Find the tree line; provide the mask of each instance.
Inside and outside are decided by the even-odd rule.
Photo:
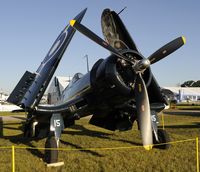
[[[181,83],[181,87],[200,87],[200,80],[196,81],[191,80],[187,81],[185,81],[182,85]]]

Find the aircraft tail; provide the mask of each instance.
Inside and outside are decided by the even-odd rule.
[[[55,77],[53,81],[51,86],[50,91],[48,94],[48,104],[54,104],[58,102],[61,98],[61,94],[62,90],[61,90],[59,81],[57,77]]]
[[[54,43],[46,56],[37,70],[36,73],[26,72],[25,73],[13,91],[7,101],[17,105],[20,106],[25,109],[29,108],[33,109],[34,107],[38,105],[51,79],[63,55],[73,36],[75,32],[75,29],[74,29],[69,25],[68,24],[60,34]],[[85,9],[77,15],[74,19],[80,23],[82,19],[85,14],[87,9]]]

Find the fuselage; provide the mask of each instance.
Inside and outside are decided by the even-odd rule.
[[[127,61],[120,58],[113,54],[104,59],[99,59],[88,73],[84,75],[77,73],[69,84],[62,93],[58,102],[54,105],[42,106],[38,106],[37,113],[35,113],[38,118],[50,116],[55,113],[61,113],[64,119],[65,120],[82,117],[93,114],[94,116],[103,117],[116,112],[121,111],[125,112],[131,106],[132,110],[136,106],[134,89],[135,89],[135,83],[137,75],[133,69],[133,63],[129,63],[128,61],[137,62],[144,58],[139,52],[118,15],[108,10],[105,10],[102,15],[102,27],[105,39],[122,54],[128,59]],[[166,102],[158,84],[157,83],[149,67],[141,74],[148,90],[150,106],[157,111],[159,111],[163,109]],[[112,22],[112,29],[108,27]],[[112,40],[119,40],[116,42],[112,42]],[[114,36],[111,38],[109,33]],[[117,43],[121,43],[119,47]],[[37,115],[39,114],[47,114],[45,115]]]
[[[111,55],[105,59],[101,59],[96,62],[92,68],[91,71],[84,75],[79,73],[75,74],[72,80],[62,93],[61,98],[55,105],[43,106],[38,106],[38,111],[46,113],[63,113],[66,118],[75,116],[81,117],[93,114],[99,116],[103,116],[107,115],[116,109],[120,109],[127,108],[124,106],[131,101],[134,106],[135,101],[134,96],[135,73],[132,69],[132,64],[126,63],[118,58],[114,55]],[[143,77],[145,81],[148,91],[150,99],[150,105],[157,104],[166,104],[164,97],[161,92],[159,87],[151,72],[150,68],[144,72]],[[138,53],[131,50],[127,50],[123,52],[128,58],[135,58],[135,61],[139,60],[143,57]]]

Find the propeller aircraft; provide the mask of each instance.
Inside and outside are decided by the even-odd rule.
[[[96,35],[96,34],[80,23],[87,9],[82,10],[61,33],[56,40],[43,61],[35,73],[28,72],[27,70],[11,94],[7,101],[21,107],[28,113],[24,128],[24,136],[29,137],[47,137],[45,145],[46,148],[58,148],[61,135],[64,128],[74,125],[76,120],[89,115],[93,115],[88,123],[113,131],[117,130],[124,131],[131,129],[134,121],[138,121],[138,128],[141,133],[142,143],[145,149],[150,150],[157,143],[165,143],[169,141],[168,135],[165,130],[158,129],[158,118],[157,114],[165,108],[167,101],[151,71],[149,66],[161,60],[178,49],[186,42],[185,37],[181,36],[168,43],[146,58],[139,52],[136,45],[119,16],[116,12],[109,9],[104,10],[101,17],[101,24],[103,33],[105,40]],[[41,105],[39,103],[59,63],[76,30],[107,50],[112,54],[106,58],[98,60],[93,66],[90,71],[84,75],[80,73],[76,73],[69,84],[60,95],[56,104],[48,105]],[[55,163],[58,159],[58,151],[55,149],[45,151],[45,161],[48,163]],[[167,149],[169,145],[160,145],[159,148]]]

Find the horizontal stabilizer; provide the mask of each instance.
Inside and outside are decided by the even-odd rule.
[[[30,86],[33,82],[35,78],[36,74],[32,73],[28,71],[26,71],[21,79],[18,83],[15,88],[10,95],[7,100],[7,101],[16,105],[19,105],[20,104],[22,99],[23,99],[25,94],[29,88]]]

